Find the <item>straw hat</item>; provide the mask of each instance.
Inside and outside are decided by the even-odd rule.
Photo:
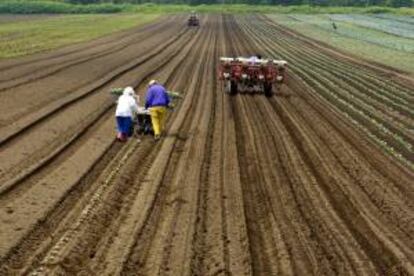
[[[153,79],[152,81],[151,79],[148,85],[150,86],[157,83],[157,81]]]
[[[135,93],[134,89],[131,87],[126,87],[123,92],[124,96],[125,95],[133,96]]]

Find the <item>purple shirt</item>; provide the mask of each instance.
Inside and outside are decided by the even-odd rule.
[[[158,84],[152,84],[147,91],[145,107],[146,108],[154,107],[159,106],[168,106],[170,101],[169,97],[166,90],[162,85]]]

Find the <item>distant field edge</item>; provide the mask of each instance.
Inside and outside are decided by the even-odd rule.
[[[12,20],[14,15],[8,16],[4,15],[0,17],[7,17],[9,22],[0,22],[0,37],[4,37],[5,39],[0,40],[0,60],[11,59],[41,53],[60,48],[99,39],[104,39],[108,36],[119,34],[132,31],[136,28],[149,24],[158,20],[163,20],[164,15],[154,14],[124,13],[122,14],[96,14],[84,15],[80,14],[60,16],[34,15],[28,20],[23,20],[20,15],[16,20]]]
[[[213,4],[209,5],[205,4],[197,5],[175,4],[156,4],[152,3],[138,4],[116,4],[110,3],[81,5],[71,4],[58,1],[38,1],[14,0],[10,1],[6,0],[0,3],[0,14],[86,14],[109,13],[131,12],[150,13],[177,13],[194,11],[202,13],[287,13],[285,14],[294,13],[314,14],[325,13],[352,13],[371,14],[384,13],[414,16],[414,8],[397,8],[377,6],[361,7],[344,7],[297,5],[288,6],[272,5],[223,4]]]
[[[372,69],[383,74],[388,77],[393,78],[398,78],[402,82],[410,86],[414,86],[414,72],[406,70],[385,64],[378,60],[366,58],[362,56],[340,48],[333,46],[326,42],[318,39],[315,39],[293,29],[283,25],[279,24],[267,16],[266,15],[267,23],[274,24],[285,29],[292,34],[296,36],[304,38],[306,42],[311,44],[316,47],[324,50],[333,54],[338,55],[345,59],[349,60],[361,65]]]

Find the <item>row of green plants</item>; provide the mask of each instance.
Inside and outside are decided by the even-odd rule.
[[[354,96],[359,99],[369,103],[368,107],[372,107],[378,109],[383,110],[387,113],[393,114],[397,111],[405,116],[414,117],[414,112],[411,108],[409,102],[409,97],[406,93],[406,91],[401,91],[400,87],[385,86],[388,82],[375,82],[376,79],[365,77],[368,73],[364,70],[360,69],[356,70],[355,66],[349,65],[343,62],[339,62],[321,55],[317,50],[307,51],[307,64],[309,64],[315,68],[325,68],[329,67],[329,69],[322,72],[337,80],[337,84],[343,84],[343,86],[350,89],[349,94]],[[290,50],[300,56],[303,50],[297,50],[294,45],[290,44]],[[359,92],[364,90],[364,93]]]
[[[130,12],[155,13],[171,13],[195,11],[200,13],[215,12],[242,13],[250,12],[265,13],[284,13],[288,14],[293,13],[316,14],[323,13],[346,13],[381,14],[387,13],[392,14],[414,15],[414,8],[397,8],[372,6],[368,7],[331,7],[304,5],[294,5],[290,6],[276,5],[259,5],[237,4],[201,4],[197,5],[177,4],[156,4],[152,3],[136,4],[125,3],[121,4],[117,4],[112,2],[108,3],[90,4],[75,4],[58,1],[48,1],[6,0],[0,2],[0,13],[19,14],[39,14],[43,13],[54,14],[93,13],[107,13]]]
[[[303,78],[305,82],[311,85],[312,89],[316,89],[319,93],[336,107],[338,111],[348,117],[352,123],[362,130],[388,152],[410,166],[414,166],[407,158],[407,154],[409,155],[413,150],[413,146],[402,137],[401,132],[393,127],[390,130],[390,125],[380,117],[375,115],[383,113],[374,112],[368,108],[369,104],[361,102],[351,95],[346,96],[346,91],[342,91],[337,82],[315,66],[310,65],[306,62],[302,60],[304,56],[300,59],[290,54],[294,45],[276,45],[275,42],[267,44],[264,37],[269,37],[270,33],[263,33],[262,37],[256,38],[261,40],[260,44],[265,45],[274,54],[282,54],[290,59],[293,63],[290,67],[295,73]],[[316,79],[320,78],[324,79],[323,84]],[[278,43],[281,43],[281,36],[279,35]],[[369,101],[369,96],[364,99]],[[250,34],[253,36],[255,35],[252,31]],[[248,29],[247,25],[244,27]],[[273,48],[277,46],[277,49]]]
[[[343,14],[330,15],[331,20],[336,20],[346,22],[357,25],[391,34],[395,36],[405,37],[410,38],[414,38],[414,30],[413,26],[414,22],[408,21],[413,17],[401,17],[396,20],[396,18],[387,18],[370,15]]]
[[[372,72],[359,67],[356,73],[354,65],[338,61],[321,54],[317,49],[311,49],[307,48],[307,58],[309,62],[313,61],[313,66],[324,68],[329,64],[329,73],[334,75],[338,79],[358,88],[358,90],[363,89],[369,96],[387,106],[387,110],[391,107],[398,108],[399,112],[407,113],[412,117],[414,113],[409,107],[409,102],[413,100],[412,92],[401,86],[383,79],[378,79],[378,76],[373,75]],[[286,48],[291,50],[289,51],[297,51],[296,54],[300,55],[303,49],[296,50],[297,42],[294,43],[279,36],[278,41],[289,44]],[[278,37],[277,28],[271,28],[271,35],[276,35]]]
[[[292,29],[302,34],[315,40],[321,41],[329,45],[352,54],[390,66],[408,72],[414,72],[414,58],[413,54],[414,48],[413,40],[408,38],[401,37],[365,27],[358,26],[345,22],[331,21],[327,15],[314,15],[292,14],[288,15],[278,14],[272,14],[268,16],[274,21],[279,24]],[[337,28],[333,29],[333,23],[335,23]]]
[[[381,24],[374,21],[375,17],[368,15],[359,15],[359,16],[352,14],[317,15],[304,15],[296,14],[290,16],[297,21],[295,25],[310,25],[325,31],[334,36],[341,36],[392,49],[399,51],[414,52],[414,40],[409,37],[414,38],[414,28],[410,29],[404,29],[401,27],[392,29],[393,33],[390,33],[392,28],[388,27],[393,20],[382,20]],[[332,28],[333,21],[336,25],[336,29]],[[364,22],[360,19],[361,17],[366,18]],[[373,22],[367,21],[372,18]]]

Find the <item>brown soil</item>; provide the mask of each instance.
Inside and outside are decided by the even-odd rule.
[[[0,275],[300,275],[414,275],[414,173],[412,169],[413,119],[414,89],[391,71],[381,71],[314,43],[259,16],[204,15],[199,28],[187,28],[184,16],[171,16],[149,25],[97,40],[30,57],[0,62],[0,224]],[[184,92],[184,98],[169,115],[167,136],[156,143],[149,137],[133,138],[125,144],[114,142],[114,103],[108,91],[111,87],[133,86],[142,94],[148,79],[157,78],[171,90]],[[218,56],[250,55],[254,53],[284,58],[289,61],[289,73],[285,84],[270,99],[260,94],[226,95],[216,75]],[[401,159],[386,151],[378,139],[392,146]],[[385,134],[375,127],[375,120],[394,134]]]

